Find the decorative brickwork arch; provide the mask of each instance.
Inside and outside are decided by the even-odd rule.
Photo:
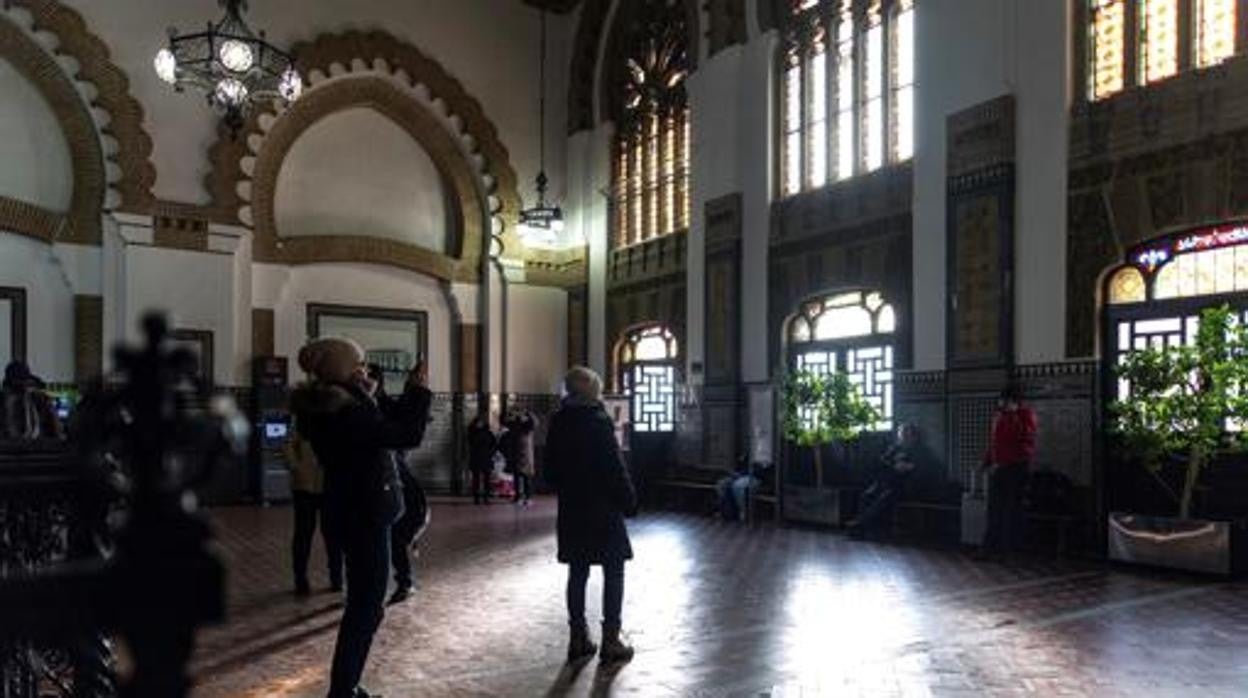
[[[474,173],[451,136],[430,112],[387,78],[366,76],[345,78],[314,87],[277,118],[260,143],[253,170],[250,208],[255,238],[254,252],[256,260],[290,264],[329,262],[360,262],[395,265],[445,280],[464,280],[476,278],[481,251],[482,233],[489,221],[476,187]],[[348,235],[305,237],[279,237],[274,209],[280,169],[296,140],[309,128],[328,115],[362,106],[377,111],[407,132],[429,154],[450,194],[453,227],[451,233],[453,255],[447,255],[392,240]]]
[[[458,190],[461,182],[453,182],[463,220],[461,252],[454,264],[419,262],[422,271],[436,270],[443,275],[453,265],[456,278],[476,278],[480,256],[489,229],[501,230],[508,249],[522,248],[514,230],[521,206],[516,174],[510,163],[509,153],[480,104],[441,65],[410,44],[382,31],[329,34],[293,47],[299,69],[311,89],[284,113],[268,112],[253,115],[236,139],[223,131],[209,153],[213,168],[205,183],[213,199],[214,215],[221,220],[256,225],[257,240],[269,233],[259,228],[267,223],[259,210],[252,210],[248,198],[265,185],[253,180],[249,159],[264,152],[269,134],[292,115],[310,112],[302,103],[319,101],[316,92],[335,83],[367,78],[391,84],[393,91],[369,88],[391,96],[404,95],[412,107],[423,109],[429,118],[422,121],[422,138],[433,139],[437,129],[459,153],[464,170],[469,172],[478,196],[472,202]],[[355,237],[349,246],[355,262],[369,259],[410,269],[427,255],[403,244]],[[303,262],[320,261],[312,251]],[[333,256],[341,259],[346,248],[339,248]],[[406,250],[396,257],[396,247]]]
[[[150,211],[155,170],[151,163],[152,141],[142,127],[143,109],[129,93],[129,82],[123,71],[112,63],[105,43],[89,31],[80,14],[54,0],[11,0],[0,12],[0,54],[43,95],[58,121],[69,148],[74,170],[70,210],[63,215],[26,202],[0,196],[0,227],[43,240],[98,244],[101,239],[101,213],[112,208],[138,213]]]

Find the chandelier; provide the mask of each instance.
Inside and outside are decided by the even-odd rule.
[[[561,208],[547,202],[546,197],[548,178],[545,172],[545,160],[546,64],[547,28],[546,12],[543,8],[541,12],[541,31],[539,68],[540,72],[539,123],[540,161],[539,172],[536,178],[537,205],[520,211],[519,234],[526,245],[538,247],[557,247],[560,242],[560,235],[564,228],[563,212]]]
[[[220,114],[226,126],[237,134],[254,105],[274,101],[288,103],[298,98],[303,88],[303,81],[295,68],[292,56],[269,43],[264,31],[254,32],[243,19],[241,14],[247,7],[247,0],[219,0],[226,15],[215,24],[209,23],[203,32],[181,35],[171,27],[169,45],[158,52],[153,63],[159,78],[180,92],[189,87],[204,93],[210,106]]]

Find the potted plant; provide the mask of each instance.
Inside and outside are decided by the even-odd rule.
[[[876,409],[865,400],[847,375],[843,373],[822,374],[804,370],[787,373],[782,389],[782,431],[784,438],[796,447],[810,450],[814,466],[814,488],[786,485],[784,509],[787,518],[826,524],[841,524],[840,500],[837,491],[824,489],[824,447],[833,444],[845,446],[854,442],[864,432],[879,422],[880,416]]]
[[[1231,523],[1193,518],[1193,498],[1203,470],[1220,454],[1244,448],[1241,430],[1229,427],[1248,413],[1248,329],[1227,306],[1204,309],[1194,343],[1184,346],[1145,349],[1126,355],[1118,368],[1117,377],[1127,385],[1127,396],[1111,405],[1112,429],[1126,455],[1140,462],[1173,497],[1177,506],[1176,518],[1114,512],[1109,515],[1109,552],[1111,559],[1191,570],[1229,574],[1231,570]],[[1181,467],[1182,479],[1179,488],[1171,487],[1162,476],[1165,467]]]

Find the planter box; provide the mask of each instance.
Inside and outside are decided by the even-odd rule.
[[[1123,513],[1110,513],[1108,524],[1108,551],[1110,559],[1115,561],[1230,576],[1233,571],[1232,538],[1232,524],[1228,522],[1139,515]]]
[[[837,488],[815,489],[817,488],[788,485],[784,488],[782,509],[784,521],[833,526],[842,526],[849,520],[854,504],[850,500],[857,494],[856,490]]]

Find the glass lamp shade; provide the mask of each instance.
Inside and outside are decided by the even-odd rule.
[[[154,67],[159,79],[168,84],[175,84],[177,79],[177,61],[175,56],[171,50],[166,48],[160,50],[157,54],[154,60]]]
[[[241,105],[246,101],[248,93],[248,89],[243,83],[236,79],[232,78],[226,78],[217,83],[214,93],[216,100],[222,104],[231,107],[236,107]]]
[[[254,56],[251,47],[242,41],[234,40],[228,40],[223,42],[219,50],[218,55],[222,65],[227,69],[236,73],[243,73],[251,69],[254,64]]]
[[[289,102],[296,100],[301,95],[303,88],[303,84],[302,79],[298,72],[292,68],[287,70],[282,76],[279,86],[279,92],[283,99]]]

